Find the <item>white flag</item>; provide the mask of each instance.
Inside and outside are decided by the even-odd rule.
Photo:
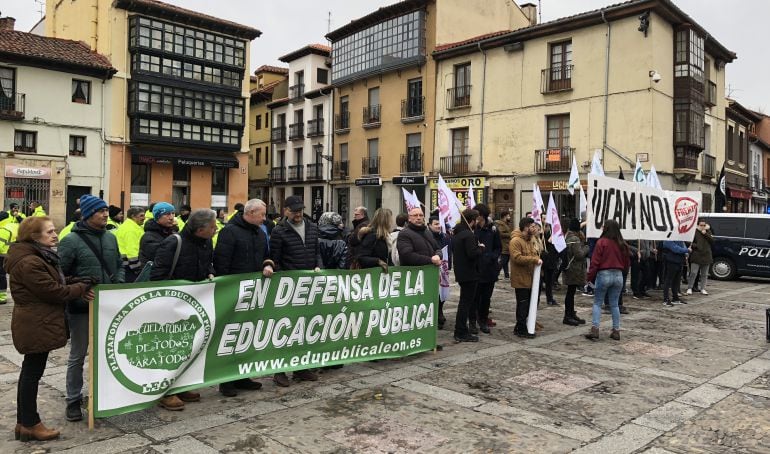
[[[587,202],[586,195],[581,185],[580,190],[579,215],[580,214],[584,217],[587,210]],[[584,220],[586,219],[582,219],[580,220]]]
[[[469,187],[466,200],[466,204],[467,208],[473,209],[476,205],[474,191],[473,184],[469,182]]]
[[[551,225],[551,235],[550,240],[558,252],[562,252],[566,247],[564,233],[561,226],[557,208],[554,201],[552,191],[549,196],[549,201],[546,216],[546,222]]]
[[[462,206],[454,192],[448,187],[440,174],[439,173],[438,182],[438,205],[439,211],[442,215],[446,223],[453,227],[459,221],[461,216],[458,206]]]
[[[440,267],[440,271],[439,292],[439,297],[440,301],[446,301],[449,299],[450,291],[449,268],[449,261],[448,246],[444,246],[442,249],[442,259]],[[442,227],[443,229],[443,222]]]
[[[533,188],[532,213],[532,217],[537,224],[542,226],[542,221],[541,217],[544,203],[542,197],[538,184],[533,184]]]
[[[602,167],[601,156],[602,151],[597,149],[593,157],[592,163],[591,174],[596,175],[604,176],[603,165]]]
[[[654,165],[652,165],[650,170],[646,178],[646,186],[651,187],[658,189],[662,189],[662,187],[656,171]]]
[[[637,159],[633,177],[632,180],[635,182],[643,183],[646,181],[646,177],[642,167],[640,161]]]
[[[419,199],[416,198],[416,194],[414,192],[410,193],[402,186],[402,191],[404,199],[404,202],[406,206],[407,212],[415,208],[419,208],[420,206]]]
[[[580,186],[580,180],[576,160],[576,159],[573,155],[573,159],[571,171],[568,182],[568,190],[571,195],[574,195],[574,191]]]

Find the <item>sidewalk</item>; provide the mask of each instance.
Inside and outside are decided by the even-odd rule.
[[[21,357],[12,346],[10,328],[11,305],[0,306],[0,443],[0,452],[142,453],[287,452],[328,453],[498,452],[667,453],[706,451],[770,452],[770,344],[765,341],[765,309],[770,307],[770,281],[744,280],[736,282],[711,282],[709,296],[691,295],[687,305],[663,308],[659,291],[649,300],[624,299],[631,314],[622,317],[621,342],[609,340],[610,315],[602,315],[602,339],[594,344],[583,337],[588,328],[562,325],[563,307],[540,306],[538,319],[546,328],[536,339],[524,340],[513,336],[514,313],[513,292],[506,281],[499,282],[493,296],[492,317],[498,322],[491,335],[480,334],[482,342],[453,344],[452,329],[458,290],[456,285],[447,308],[447,329],[438,333],[445,350],[401,359],[352,365],[322,373],[319,383],[293,383],[290,388],[279,388],[268,378],[262,378],[263,389],[224,399],[213,386],[202,390],[202,402],[188,404],[183,412],[170,412],[157,408],[97,421],[97,428],[89,433],[85,422],[69,423],[64,418],[64,388],[67,348],[52,353],[41,387],[39,401],[41,417],[46,424],[62,431],[61,439],[46,443],[21,443],[14,440],[16,385]],[[576,295],[578,314],[589,321],[592,298]],[[563,290],[555,299],[563,302]]]

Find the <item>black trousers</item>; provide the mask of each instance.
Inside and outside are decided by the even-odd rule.
[[[7,287],[6,273],[3,266],[4,264],[4,256],[0,256],[0,291],[4,291],[8,288]]]
[[[656,266],[656,262],[654,258],[650,257],[642,260],[642,272],[644,276],[644,292],[650,289],[655,289],[657,281]]]
[[[37,401],[39,382],[44,372],[49,352],[42,353],[25,354],[22,365],[17,387],[17,423],[29,428],[36,425],[41,421],[37,410]]]
[[[495,282],[479,282],[476,291],[475,306],[476,304],[476,313],[471,313],[469,316],[470,321],[478,321],[482,324],[486,324],[489,317],[491,298],[495,286]]]
[[[459,338],[463,338],[469,335],[469,331],[468,324],[469,314],[477,314],[476,303],[476,292],[478,281],[468,281],[459,283],[460,289],[460,296],[456,315],[454,335]]]
[[[530,288],[515,288],[516,306],[516,325],[514,330],[523,333],[527,331],[526,327],[526,323],[529,312],[529,308],[532,289]]]
[[[504,273],[505,278],[510,278],[509,271],[509,263],[510,255],[506,254],[502,254],[500,259],[501,261],[501,268]]]
[[[556,274],[556,269],[543,269],[543,278],[545,286],[546,300],[547,302],[554,301],[553,294],[553,288],[555,280]]]
[[[644,292],[643,287],[643,283],[644,281],[640,262],[638,258],[634,257],[631,261],[631,288],[633,295],[640,295]]]
[[[666,272],[664,282],[663,295],[665,301],[675,301],[679,300],[679,292],[681,283],[682,265],[671,263],[666,264]],[[669,299],[669,292],[671,292],[671,299]]]
[[[568,285],[566,294],[564,302],[565,306],[565,317],[570,316],[575,312],[574,305],[574,299],[576,291],[578,287],[577,285]]]

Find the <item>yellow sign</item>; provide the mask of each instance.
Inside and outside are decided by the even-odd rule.
[[[472,176],[474,177],[443,178],[449,189],[463,189],[467,190],[472,183],[474,189],[483,188],[487,182],[485,177]],[[438,179],[430,179],[429,184],[429,189],[438,190]]]

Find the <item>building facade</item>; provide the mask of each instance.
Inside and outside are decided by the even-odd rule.
[[[710,212],[719,164],[724,161],[725,128],[724,67],[736,57],[669,0],[636,0],[517,30],[439,46],[433,54],[438,66],[437,92],[445,92],[448,98],[436,97],[436,160],[462,164],[467,175],[486,174],[490,203],[496,212],[513,209],[517,218],[530,210],[532,185],[538,183],[546,198],[552,191],[562,216],[576,217],[579,201],[566,190],[573,159],[577,162],[581,176],[585,180],[595,150],[601,151],[605,173],[617,176],[622,170],[629,179],[638,159],[647,172],[653,164],[666,190],[698,190],[704,193],[704,210]],[[466,97],[461,86],[472,87]]]
[[[261,34],[256,29],[153,0],[83,0],[76,2],[46,2],[46,35],[83,41],[93,49],[107,56],[118,71],[108,95],[110,111],[107,138],[110,144],[107,166],[110,182],[106,195],[110,203],[121,207],[146,206],[154,201],[169,201],[176,205],[188,204],[195,208],[225,208],[246,200],[248,187],[248,129],[244,126],[249,114],[249,42]]]
[[[724,162],[726,189],[726,204],[722,211],[737,213],[744,213],[753,212],[752,203],[753,199],[752,178],[753,174],[750,157],[749,139],[754,129],[754,124],[761,120],[761,116],[746,108],[736,101],[727,98],[725,141],[725,158]]]
[[[102,195],[107,188],[106,171],[106,146],[103,139],[105,116],[105,95],[110,89],[111,78],[115,71],[108,59],[77,42],[40,36],[14,30],[14,19],[0,17],[0,158],[0,203],[6,211],[11,203],[18,203],[22,211],[30,214],[29,205],[32,201],[41,204],[58,228],[63,227],[76,209],[75,201],[83,194]]]
[[[281,61],[288,64],[288,91],[285,97],[277,98],[269,104],[271,118],[272,166],[270,172],[270,181],[273,186],[270,203],[280,214],[284,199],[291,195],[300,196],[305,202],[306,210],[316,222],[321,214],[330,209],[330,195],[329,184],[331,173],[333,91],[330,87],[330,47],[319,44],[311,44],[281,57]]]
[[[750,134],[750,147],[752,147],[752,154],[756,160],[757,165],[761,182],[762,192],[770,199],[770,117],[766,115],[755,112],[761,119],[755,123],[753,134]],[[764,213],[770,214],[770,203],[766,203]],[[757,185],[757,192],[759,192],[759,185]],[[759,153],[754,154],[757,150]]]
[[[402,188],[415,192],[420,200],[429,205],[430,189],[439,171],[438,160],[434,160],[434,100],[444,99],[445,93],[436,87],[443,87],[445,74],[437,71],[435,61],[429,57],[438,44],[457,41],[483,33],[517,29],[529,24],[530,20],[522,9],[514,3],[500,0],[407,0],[379,9],[326,35],[332,43],[332,81],[335,87],[334,116],[334,146],[332,182],[332,207],[350,221],[352,208],[362,204],[371,210],[385,206],[396,213],[404,211]],[[469,82],[455,94],[463,99],[469,95],[471,87]],[[459,192],[466,180],[452,181]],[[457,169],[451,166],[449,174],[458,175]],[[466,163],[461,159],[456,164],[461,167]],[[455,163],[442,161],[447,166]]]

